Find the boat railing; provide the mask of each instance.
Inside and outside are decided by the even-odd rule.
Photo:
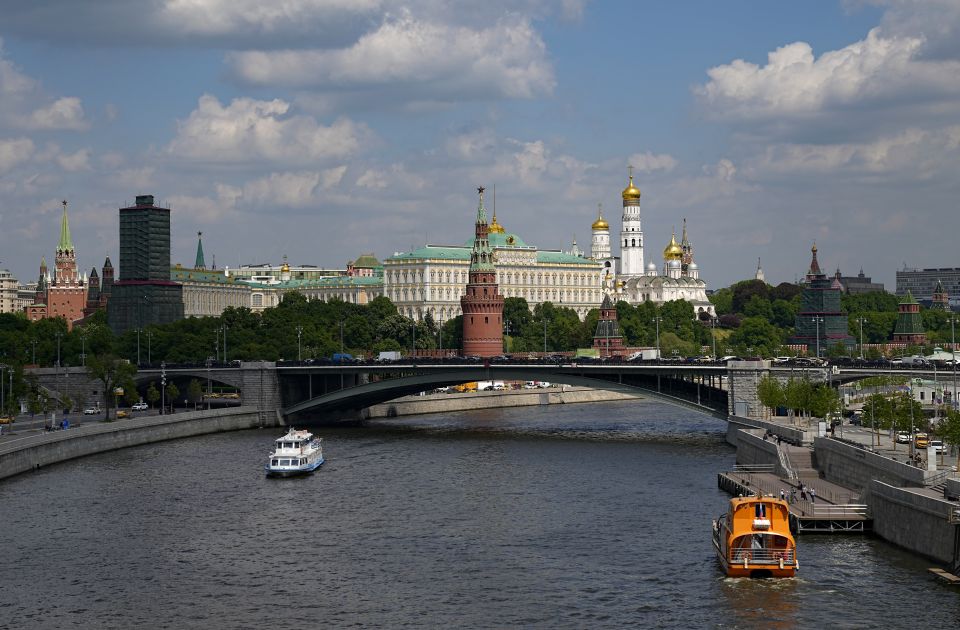
[[[791,549],[733,549],[731,552],[731,561],[738,564],[742,563],[746,561],[750,564],[778,564],[782,560],[784,564],[793,564],[795,560],[795,551]]]

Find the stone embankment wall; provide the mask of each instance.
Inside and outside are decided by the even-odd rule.
[[[875,480],[869,486],[867,500],[873,519],[873,531],[886,540],[944,564],[951,564],[953,560],[956,529],[959,525],[950,522],[951,513],[959,508],[945,500],[925,495],[913,490],[897,487]]]
[[[557,404],[630,400],[640,401],[643,397],[596,389],[564,387],[558,388],[494,392],[470,392],[459,394],[431,394],[423,396],[409,396],[368,408],[365,418],[377,418],[462,411],[487,408],[530,406]]]
[[[860,447],[830,438],[815,438],[814,447],[819,471],[826,480],[854,489],[862,493],[874,480],[900,487],[923,487],[929,478],[938,473],[929,471],[902,463]]]
[[[235,408],[136,418],[107,423],[99,422],[65,430],[39,434],[0,442],[0,479],[63,461],[92,454],[133,446],[212,433],[281,425],[279,416],[274,412],[261,414],[255,407],[239,407]]]
[[[769,431],[782,437],[785,441],[798,446],[812,443],[815,432],[805,430],[799,427],[788,427],[773,422],[737,416],[728,416],[727,442],[734,446],[738,445],[737,431],[741,429],[761,429],[765,431]]]

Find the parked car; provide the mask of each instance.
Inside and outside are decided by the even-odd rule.
[[[86,415],[96,415],[100,413],[101,411],[99,408],[91,407],[83,410],[83,414]]]
[[[149,405],[145,402],[141,401],[141,402],[134,403],[131,408],[132,410],[136,411],[140,411],[147,410]]]
[[[898,432],[896,436],[896,443],[908,444],[912,441],[911,436],[908,432]]]
[[[929,446],[933,447],[935,451],[939,453],[944,451],[944,444],[942,440],[937,439],[929,440]]]
[[[126,410],[120,409],[116,411],[116,418],[120,419],[122,418],[126,418],[130,417],[130,413]]]

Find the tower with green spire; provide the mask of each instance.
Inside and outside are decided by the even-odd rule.
[[[62,204],[63,209],[61,221],[59,242],[56,249],[53,285],[73,285],[79,282],[75,252],[74,246],[72,242],[67,211],[68,203],[65,199]]]
[[[206,269],[202,244],[202,232],[197,231],[198,241],[195,264],[194,269],[202,270]]]
[[[503,350],[503,324],[502,317],[504,302],[503,296],[499,294],[493,257],[493,250],[489,241],[489,227],[483,198],[484,188],[478,187],[479,201],[475,226],[475,236],[471,253],[467,284],[465,294],[461,298],[463,341],[463,352],[465,356],[475,356],[488,357],[501,354]]]
[[[927,341],[920,312],[920,304],[913,298],[912,294],[908,289],[907,296],[898,304],[898,314],[893,339],[893,343],[923,344]]]

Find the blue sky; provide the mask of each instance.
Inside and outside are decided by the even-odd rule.
[[[367,251],[382,257],[425,243],[460,243],[471,237],[476,185],[496,186],[498,219],[510,230],[542,248],[569,248],[572,237],[587,249],[598,202],[617,234],[627,163],[636,167],[648,259],[656,259],[685,216],[702,275],[714,289],[752,276],[760,256],[769,282],[791,281],[805,272],[814,239],[824,268],[854,274],[861,268],[893,289],[894,271],[905,263],[917,267],[958,266],[955,242],[960,186],[960,4],[954,0],[872,0],[806,3],[541,0],[446,2],[438,0],[86,0],[37,0],[5,4],[0,30],[0,264],[24,281],[35,278],[41,255],[50,261],[58,239],[60,200],[67,198],[78,259],[85,272],[117,253],[117,209],[138,194],[152,194],[173,208],[173,262],[192,263],[196,231],[203,231],[208,264],[215,253],[218,266],[270,261],[339,266]]]

